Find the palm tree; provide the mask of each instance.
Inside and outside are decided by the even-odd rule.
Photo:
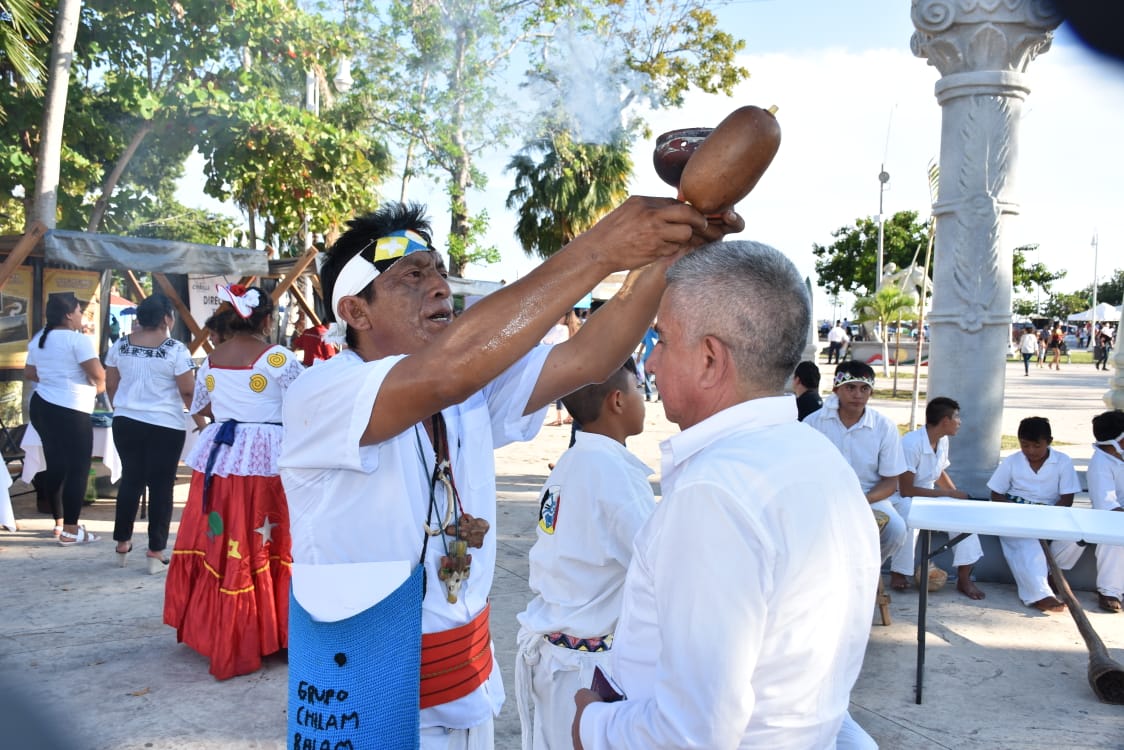
[[[35,0],[0,0],[0,71],[10,71],[34,96],[41,96],[43,91],[42,85],[45,69],[42,57],[36,54],[34,45],[47,43],[50,17],[44,4]],[[4,119],[4,112],[0,109],[0,120]]]
[[[548,258],[626,199],[633,166],[626,137],[622,135],[609,144],[588,144],[574,143],[568,132],[559,132],[541,138],[529,144],[508,163],[506,170],[515,172],[515,186],[507,196],[506,206],[517,211],[518,220],[515,234],[527,255]],[[536,153],[542,154],[540,161],[532,157]]]
[[[882,360],[883,376],[889,376],[888,366],[889,358],[887,333],[891,322],[916,319],[917,315],[916,309],[918,302],[915,296],[890,284],[882,287],[873,295],[856,300],[856,309],[861,313],[860,322],[878,321],[882,332]]]

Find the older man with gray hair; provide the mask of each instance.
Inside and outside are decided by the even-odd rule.
[[[783,389],[801,356],[810,320],[809,295],[795,266],[777,250],[756,242],[738,241],[709,244],[681,258],[670,268],[658,315],[660,339],[648,363],[660,384],[667,416],[683,430],[661,445],[663,500],[637,537],[610,661],[623,701],[609,703],[590,690],[579,691],[573,733],[576,748],[833,748],[846,715],[850,691],[859,673],[869,632],[879,563],[877,532],[855,473],[825,436],[798,421],[795,400]]]

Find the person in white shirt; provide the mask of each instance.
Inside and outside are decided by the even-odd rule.
[[[606,382],[586,386],[563,398],[565,406],[582,425],[573,446],[562,455],[543,487],[535,544],[529,552],[529,585],[535,596],[520,615],[515,677],[523,750],[570,748],[575,691],[590,684],[595,666],[610,673],[609,657],[621,605],[623,586],[636,534],[656,506],[648,477],[653,471],[626,449],[625,439],[643,432],[645,409],[637,366],[631,358]]]
[[[613,675],[626,699],[608,703],[589,688],[577,692],[573,739],[577,750],[646,748],[834,748],[869,635],[879,562],[877,532],[857,477],[828,439],[798,421],[795,401],[784,387],[801,356],[810,322],[810,301],[800,273],[782,253],[760,243],[740,241],[708,245],[682,258],[668,271],[668,288],[659,307],[659,340],[648,363],[661,385],[666,416],[683,430],[661,444],[663,499],[637,536],[625,584],[622,612],[610,656]]]
[[[1017,433],[1021,450],[1002,459],[988,482],[992,501],[998,501],[1071,507],[1076,493],[1081,489],[1071,458],[1051,447],[1052,433],[1048,419],[1041,417],[1029,417],[1021,420]],[[1054,596],[1047,580],[1047,564],[1038,539],[999,537],[1005,558],[1018,587],[1018,595],[1025,604],[1043,612],[1063,612],[1066,606]],[[1070,560],[1077,542],[1053,541],[1050,552],[1059,560]]]
[[[96,395],[105,392],[105,372],[90,337],[83,333],[84,313],[79,300],[71,293],[53,293],[48,298],[45,311],[46,325],[29,340],[24,379],[37,384],[29,402],[29,420],[41,439],[46,464],[43,491],[53,504],[55,520],[54,534],[60,546],[75,546],[97,541],[100,537],[79,524],[90,469],[93,432],[90,416],[94,408]]]
[[[900,476],[900,495],[892,501],[903,518],[908,517],[912,499],[916,497],[948,497],[968,499],[968,493],[957,488],[946,470],[949,465],[949,439],[957,434],[961,426],[960,407],[954,399],[937,396],[926,403],[926,424],[902,437],[902,450],[908,469]],[[957,590],[975,601],[985,598],[984,592],[977,587],[971,577],[972,566],[984,555],[977,534],[971,534],[954,546],[954,564],[957,569]],[[909,587],[909,577],[914,575],[915,563],[914,553],[919,531],[911,528],[905,543],[891,561],[891,588],[903,590]]]
[[[588,383],[604,380],[630,355],[651,320],[665,285],[664,272],[673,256],[745,226],[733,211],[710,221],[691,206],[671,199],[633,197],[529,274],[482,299],[455,318],[443,262],[432,246],[424,206],[393,204],[351,221],[319,270],[333,337],[348,344],[341,354],[302,373],[289,389],[283,411],[284,434],[280,470],[290,510],[294,575],[289,637],[289,684],[316,687],[290,691],[289,740],[388,747],[393,735],[426,748],[492,748],[494,719],[505,697],[491,647],[487,604],[496,560],[494,448],[536,435],[550,402]],[[548,329],[610,272],[634,268],[618,295],[601,307],[572,339],[552,347],[538,346]],[[367,593],[377,583],[384,591],[330,621],[311,612],[318,591]],[[337,710],[363,716],[362,722],[329,724],[315,717],[338,706],[324,698],[326,689],[349,694]],[[326,583],[304,589],[305,573]],[[349,570],[362,572],[355,587],[345,580]]]
[[[1023,360],[1024,368],[1024,376],[1029,376],[1029,363],[1031,359],[1038,351],[1038,338],[1032,325],[1029,324],[1025,326],[1024,331],[1020,338],[1019,345],[1019,350]]]
[[[827,338],[829,345],[827,360],[828,365],[834,362],[837,364],[840,362],[844,346],[851,339],[837,319],[834,326],[828,333]]]
[[[865,363],[852,360],[838,365],[835,371],[832,395],[825,399],[823,407],[806,417],[804,422],[823,433],[839,450],[857,475],[872,510],[884,513],[890,518],[879,534],[882,560],[889,560],[906,541],[906,523],[891,501],[897,496],[900,476],[907,468],[902,452],[899,432],[892,420],[867,406],[875,380],[874,370]]]
[[[1095,440],[1094,451],[1087,468],[1088,491],[1093,509],[1124,512],[1124,410],[1105,411],[1093,418],[1092,424]],[[1121,598],[1124,591],[1124,546],[1097,544],[1096,549],[1098,604],[1103,611],[1113,613],[1122,611]],[[1085,548],[1075,545],[1055,555],[1060,568],[1067,569],[1075,565]]]

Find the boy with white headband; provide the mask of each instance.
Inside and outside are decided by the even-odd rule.
[[[581,386],[606,379],[635,348],[654,315],[663,290],[667,264],[685,251],[745,226],[733,211],[711,223],[691,206],[669,199],[633,197],[528,275],[481,300],[456,319],[443,263],[432,247],[423,206],[393,204],[353,221],[329,252],[319,271],[334,334],[348,344],[341,354],[304,372],[289,392],[284,411],[285,438],[280,466],[291,510],[295,595],[291,606],[289,744],[417,747],[428,748],[492,748],[494,716],[504,701],[503,685],[492,655],[487,602],[496,556],[494,448],[535,436],[549,403]],[[620,290],[567,342],[551,347],[537,346],[550,327],[610,272],[634,269]]]
[[[1091,421],[1095,438],[1094,451],[1087,468],[1088,489],[1093,509],[1118,511],[1124,510],[1124,411],[1114,409],[1095,416]],[[1103,611],[1114,613],[1122,611],[1121,597],[1124,592],[1124,546],[1096,544],[1098,604]],[[1075,565],[1085,548],[1075,545],[1055,555],[1060,568],[1068,569]]]
[[[871,508],[886,514],[890,520],[880,531],[881,558],[883,562],[893,556],[905,542],[907,530],[905,522],[893,506],[892,499],[898,492],[899,477],[907,468],[897,427],[891,419],[867,407],[875,381],[875,372],[864,362],[851,360],[839,364],[835,370],[832,395],[825,399],[823,407],[806,417],[804,421],[824,434],[833,442],[856,473]]]

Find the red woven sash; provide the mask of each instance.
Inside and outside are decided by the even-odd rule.
[[[420,702],[421,708],[427,708],[453,701],[471,693],[488,678],[492,669],[493,660],[491,655],[489,621],[490,603],[472,621],[454,629],[422,635]]]

